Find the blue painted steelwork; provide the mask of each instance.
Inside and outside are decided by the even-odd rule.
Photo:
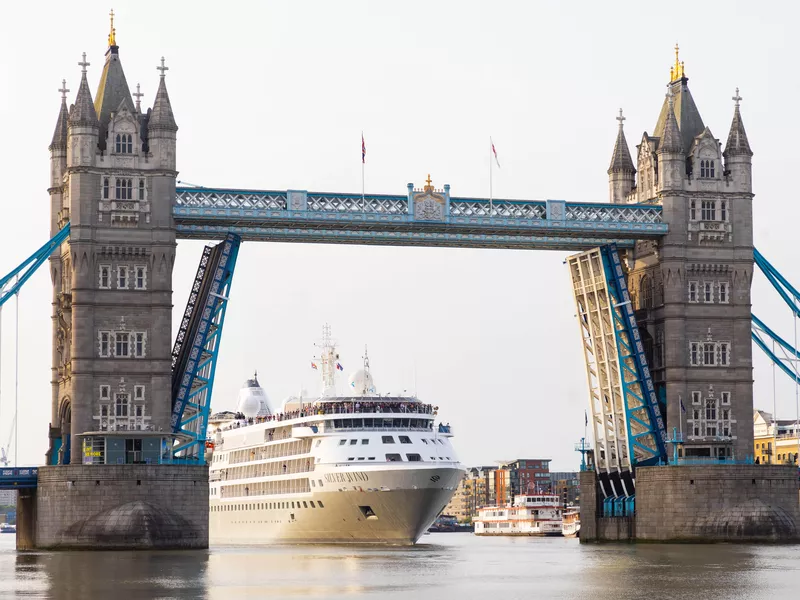
[[[243,240],[433,246],[573,250],[591,248],[612,242],[630,248],[636,239],[655,239],[667,234],[667,225],[663,222],[661,206],[570,203],[558,200],[539,201],[461,198],[450,197],[448,185],[442,190],[414,190],[410,184],[407,195],[370,195],[308,192],[301,190],[273,191],[177,187],[173,213],[179,238],[217,239],[229,231],[237,233]]]
[[[758,347],[787,375],[795,381],[800,380],[800,373],[797,369],[797,359],[800,359],[800,352],[790,343],[771,329],[760,319],[755,315],[751,313],[751,337]],[[795,318],[800,318],[800,293],[758,250],[754,248],[754,262],[766,277],[793,313]],[[779,356],[769,345],[770,340],[779,347],[784,356]]]
[[[613,308],[614,324],[620,367],[620,376],[625,400],[626,422],[632,467],[667,463],[668,459],[666,447],[667,435],[645,354],[644,347],[636,320],[617,248],[612,244],[601,248],[604,269]]]
[[[20,489],[37,487],[38,483],[38,467],[22,467],[20,468],[0,468],[0,490]]]
[[[212,248],[207,248],[204,252],[182,322],[173,352],[173,408],[171,423],[174,433],[184,436],[184,441],[177,443],[173,450],[176,461],[204,464],[207,427],[215,372],[230,289],[241,240],[237,235],[229,233],[223,242]]]
[[[0,280],[0,307],[11,297],[16,294],[25,283],[33,274],[69,236],[70,230],[70,225],[68,222],[57,234],[8,274]],[[19,277],[7,290],[6,287],[15,277]]]

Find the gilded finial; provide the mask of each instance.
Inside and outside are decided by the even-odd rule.
[[[675,61],[674,65],[670,69],[670,82],[676,81],[684,77],[685,74],[683,61],[680,61],[679,54],[679,46],[676,42],[675,49]]]
[[[429,173],[426,182],[425,191],[431,191],[433,190],[431,177]]]
[[[109,13],[110,19],[110,32],[108,38],[108,43],[109,47],[116,46],[115,36],[114,17],[114,12],[113,7]]]

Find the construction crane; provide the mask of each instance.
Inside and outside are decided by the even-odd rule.
[[[15,415],[12,421],[8,441],[5,446],[0,446],[0,463],[3,467],[7,467],[9,465],[10,461],[8,457],[8,452],[10,451],[12,440],[13,442],[17,416]]]

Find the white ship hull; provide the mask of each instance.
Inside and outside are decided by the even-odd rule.
[[[239,499],[229,502],[212,502],[210,517],[210,543],[215,544],[262,544],[274,542],[297,543],[352,543],[406,545],[415,544],[449,501],[464,472],[458,467],[409,468],[358,472],[369,480],[331,486],[331,491],[317,491],[313,493]],[[213,508],[225,504],[233,508],[218,511]]]

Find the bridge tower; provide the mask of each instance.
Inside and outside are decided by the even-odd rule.
[[[677,47],[665,98],[652,135],[645,132],[637,149],[636,169],[629,154],[621,123],[609,170],[611,203],[661,204],[670,232],[658,241],[638,241],[627,257],[628,287],[668,428],[683,431],[685,456],[744,459],[753,453],[752,411],[753,391],[750,284],[753,272],[753,250],[751,154],[740,112],[738,88],[734,99],[734,114],[725,150],[704,123],[690,91]]]
[[[80,63],[81,77],[74,102],[68,109],[66,85],[62,86],[61,105],[51,145],[51,235],[69,224],[70,237],[49,257],[53,289],[52,411],[47,465],[39,469],[33,514],[33,535],[18,544],[19,548],[200,548],[208,546],[208,469],[203,464],[176,464],[172,453],[176,436],[171,425],[172,399],[172,272],[176,249],[176,231],[172,214],[176,175],[176,124],[166,86],[164,58],[152,108],[143,111],[139,84],[132,95],[122,65],[114,28],[113,15],[104,64],[94,100],[90,91],[86,53]]]
[[[90,439],[90,432],[103,432],[109,440],[131,430],[170,432],[172,270],[177,240],[171,214],[176,175],[175,165],[176,125],[166,87],[164,63],[152,110],[142,111],[138,84],[135,103],[123,70],[113,29],[94,102],[87,78],[89,64],[83,54],[81,78],[74,104],[67,112],[65,87],[51,149],[51,234],[70,221],[71,237],[50,260],[53,285],[52,429],[48,464],[80,463],[83,443]]]

